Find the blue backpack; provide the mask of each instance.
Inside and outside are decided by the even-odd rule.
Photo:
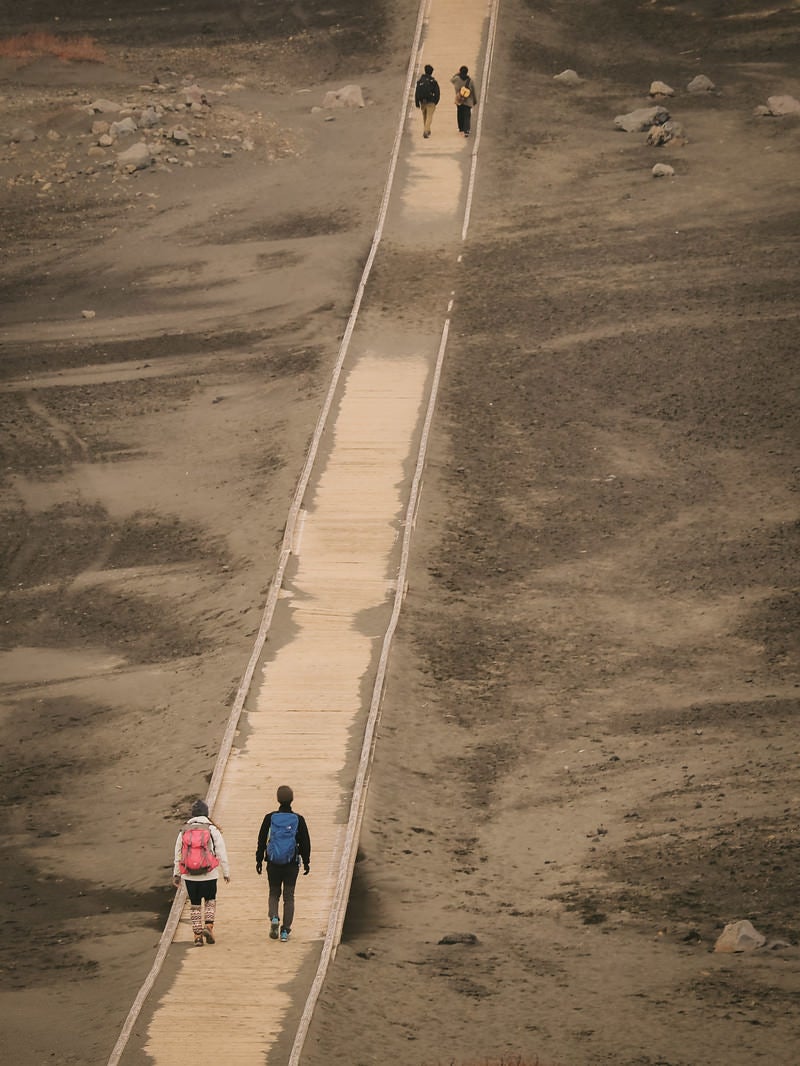
[[[268,861],[280,865],[286,865],[295,861],[297,845],[296,839],[299,822],[299,816],[292,812],[282,812],[278,811],[271,814],[269,834],[267,839],[266,856]]]

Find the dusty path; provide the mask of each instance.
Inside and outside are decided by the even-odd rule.
[[[390,183],[398,160],[401,177],[387,188],[372,250],[344,339],[337,368],[287,524],[282,556],[268,601],[260,642],[269,637],[253,676],[234,706],[231,723],[245,739],[222,749],[208,795],[213,814],[224,826],[232,864],[242,872],[222,894],[214,956],[193,949],[187,907],[181,923],[175,906],[166,933],[178,962],[159,950],[156,971],[139,995],[110,1062],[132,1061],[142,1050],[149,1060],[164,1066],[182,1061],[195,1028],[195,1012],[224,1017],[226,1057],[231,1063],[298,1062],[318,993],[341,935],[367,791],[373,742],[390,641],[404,590],[409,538],[446,339],[452,290],[447,272],[425,294],[436,312],[407,321],[407,297],[402,289],[372,298],[369,274],[384,267],[382,240],[391,248],[386,257],[435,255],[455,272],[465,228],[480,140],[477,122],[470,147],[454,127],[447,83],[441,91],[449,123],[439,120],[433,153],[406,101],[402,102]],[[270,794],[286,780],[293,783],[297,805],[313,829],[313,878],[300,882],[298,914],[289,947],[268,942],[264,890],[252,873],[255,834]],[[480,0],[467,5],[438,0],[422,4],[406,88],[406,100],[428,56],[454,70],[464,63],[477,70],[493,20]],[[146,991],[153,997],[140,1021],[138,1015]]]

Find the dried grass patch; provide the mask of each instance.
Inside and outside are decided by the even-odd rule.
[[[20,59],[48,56],[56,57],[65,62],[75,61],[102,62],[106,59],[104,52],[99,48],[93,38],[88,36],[70,37],[59,37],[53,34],[42,32],[34,32],[10,37],[0,40],[0,57]]]

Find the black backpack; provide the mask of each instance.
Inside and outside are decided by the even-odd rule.
[[[424,74],[418,81],[417,86],[419,98],[421,102],[436,102],[435,80],[429,75]]]

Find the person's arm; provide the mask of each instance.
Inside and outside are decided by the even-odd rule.
[[[215,853],[219,861],[225,881],[230,882],[230,870],[225,842],[220,830],[213,823],[210,827],[210,833],[213,841]]]
[[[310,860],[311,850],[310,837],[306,821],[302,815],[300,815],[298,824],[297,837],[298,850],[303,864],[305,874],[308,874],[310,869]]]
[[[180,865],[180,861],[182,853],[182,832],[178,832],[174,849],[173,872],[173,882],[176,886],[180,884],[181,880]]]
[[[259,831],[255,858],[256,860],[256,871],[259,875],[262,871],[262,863],[264,858],[271,819],[271,813],[268,813],[263,820]]]
[[[434,81],[433,84],[433,97],[434,95],[433,104],[438,105],[440,98],[440,88],[438,82]]]
[[[420,86],[418,81],[415,88],[415,107],[419,109],[421,105],[420,96]]]

